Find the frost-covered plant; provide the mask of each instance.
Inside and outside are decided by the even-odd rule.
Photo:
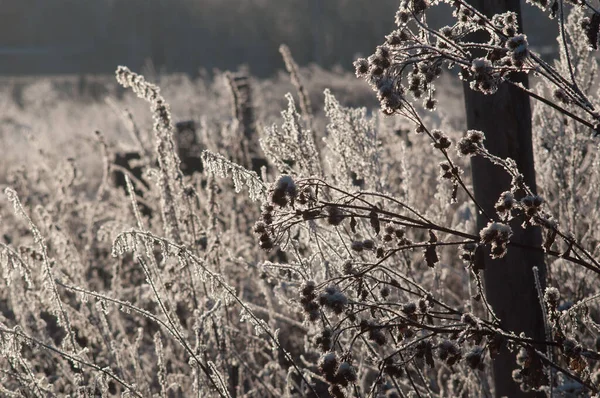
[[[284,97],[283,123],[272,120],[276,107],[255,112],[263,118],[255,125],[267,164],[259,172],[249,170],[248,148],[244,148],[238,109],[204,117],[198,131],[205,173],[182,174],[169,107],[157,87],[124,67],[117,71],[118,81],[149,102],[155,123],[151,134],[134,137],[154,137],[155,152],[148,155],[149,142],[137,143],[145,157],[141,179],[111,163],[111,144],[98,132],[96,143],[102,164],[102,177],[92,194],[86,193],[76,159],[46,159],[9,173],[6,199],[0,208],[0,268],[0,393],[7,396],[331,396],[491,396],[495,390],[487,368],[504,346],[517,355],[513,377],[524,389],[536,389],[554,396],[567,393],[596,394],[600,390],[597,342],[600,292],[595,282],[600,273],[597,225],[599,221],[597,143],[589,139],[597,118],[593,104],[594,64],[583,39],[594,45],[600,18],[586,1],[565,19],[563,3],[536,2],[558,16],[563,52],[560,62],[551,67],[532,52],[510,13],[487,19],[461,0],[454,2],[456,23],[440,30],[429,29],[425,15],[434,2],[403,0],[397,18],[398,27],[370,59],[356,61],[357,71],[374,85],[384,113],[402,116],[389,120],[371,110],[344,106],[344,99],[326,89],[322,113],[310,108],[316,95],[285,47],[282,51],[300,97],[300,113],[291,94]],[[407,94],[425,98],[425,108],[434,108],[433,84],[444,66],[459,66],[473,89],[490,94],[514,72],[537,72],[546,82],[528,93],[542,102],[535,110],[534,126],[540,187],[538,196],[526,185],[513,160],[496,157],[486,149],[485,132],[470,130],[464,134],[419,112]],[[481,275],[486,245],[496,258],[523,244],[514,241],[514,228],[542,227],[544,244],[528,249],[545,251],[550,267],[547,289],[535,275],[547,333],[543,342],[505,328],[485,297]],[[474,199],[466,160],[473,156],[482,157],[504,169],[512,179],[511,187],[500,195],[486,227],[476,231],[472,222],[479,205]],[[470,43],[467,34],[481,29],[491,33],[488,44]],[[111,181],[115,172],[125,173],[126,190],[117,189]],[[220,94],[222,87],[211,91],[211,99],[229,109]],[[471,56],[474,48],[485,50],[483,56]]]
[[[423,107],[434,111],[437,101],[434,97],[436,79],[441,75],[443,68],[458,68],[460,78],[469,84],[471,89],[488,95],[494,94],[502,83],[512,84],[533,97],[594,131],[598,128],[600,117],[593,100],[577,81],[571,59],[571,52],[566,39],[564,0],[556,0],[550,8],[548,2],[534,2],[558,19],[561,36],[560,47],[564,57],[566,70],[559,70],[546,62],[529,48],[526,35],[518,33],[518,17],[513,11],[488,17],[464,0],[452,1],[403,0],[396,15],[397,30],[386,36],[386,40],[371,57],[358,59],[355,63],[356,75],[368,81],[377,93],[383,111],[388,114],[400,113],[411,96],[415,99],[424,98]],[[597,44],[599,13],[590,2],[584,0],[580,3],[591,17],[586,17],[583,12],[578,13],[578,24],[582,25],[585,32],[578,45],[586,45],[595,48]],[[439,3],[447,3],[453,7],[454,24],[435,29],[427,24],[427,11]],[[554,96],[545,96],[530,90],[517,81],[518,72],[534,73],[544,79],[553,89]],[[486,43],[473,42],[473,33],[485,33],[489,39]],[[581,118],[564,107],[561,103],[570,103],[584,114]]]

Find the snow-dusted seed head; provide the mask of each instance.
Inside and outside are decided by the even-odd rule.
[[[464,313],[461,318],[461,321],[466,324],[472,327],[478,327],[479,325],[479,323],[476,317],[471,313]]]
[[[484,350],[482,347],[476,346],[471,349],[465,356],[465,360],[467,364],[471,369],[478,370],[483,370],[484,364],[482,360]]]
[[[351,364],[343,360],[339,365],[335,375],[335,381],[339,384],[346,387],[349,383],[353,383],[357,380],[357,376],[355,371]]]
[[[447,135],[445,135],[442,131],[435,129],[437,130],[432,130],[431,134],[435,141],[433,144],[434,147],[440,149],[446,149],[450,147],[451,146],[451,142]]]
[[[390,50],[387,46],[383,45],[384,46],[379,46],[377,47],[375,55],[380,59],[385,59],[389,61],[391,54]]]
[[[336,352],[329,352],[320,357],[318,362],[318,366],[321,373],[325,375],[334,375],[336,370],[338,366],[338,360]]]
[[[571,100],[564,89],[560,88],[556,88],[553,93],[553,97],[560,102],[566,104],[570,104]]]
[[[254,232],[258,234],[262,234],[267,232],[267,225],[262,221],[257,221],[254,226]]]
[[[402,307],[402,312],[403,312],[409,315],[415,313],[417,309],[417,304],[414,302],[408,302],[410,303],[405,303]]]
[[[544,200],[541,196],[535,195],[530,195],[523,197],[520,201],[521,205],[523,209],[528,216],[532,216],[538,213],[541,206],[544,202]]]
[[[301,288],[301,292],[302,296],[311,298],[311,299],[316,297],[315,293],[316,286],[315,282],[311,280],[307,280],[302,284]]]
[[[522,67],[529,54],[528,44],[526,36],[522,34],[510,38],[506,43],[506,46],[509,50],[512,64],[518,68]]]
[[[522,34],[519,34],[507,40],[506,45],[507,48],[512,51],[515,51],[523,47],[527,48],[528,43],[526,35]]]
[[[470,87],[475,91],[479,91],[485,94],[493,94],[497,89],[499,78],[498,74],[494,71],[492,63],[487,58],[477,58],[472,61],[470,70],[468,71],[473,79],[470,83]]]
[[[373,88],[377,91],[377,96],[383,112],[387,114],[391,114],[402,107],[402,103],[404,96],[404,90],[397,77],[391,70],[377,78]]]
[[[554,287],[547,287],[544,296],[544,300],[549,308],[553,309],[557,308],[560,298],[560,293],[558,289]]]
[[[510,215],[510,211],[514,208],[517,202],[514,197],[514,194],[510,191],[504,191],[500,196],[498,200],[495,205],[495,209],[499,216],[504,219]]]
[[[437,100],[431,97],[428,97],[424,102],[423,106],[428,110],[430,111],[434,111],[436,108]]]
[[[292,177],[288,175],[282,175],[276,182],[272,188],[271,193],[271,202],[281,207],[285,207],[289,203],[293,204],[297,196],[298,192],[297,187]]]
[[[404,30],[397,30],[386,36],[386,43],[390,46],[396,46],[401,44],[409,38]]]
[[[323,352],[327,352],[331,350],[333,331],[329,328],[324,328],[321,332],[316,338],[315,341],[317,345]]]
[[[259,235],[259,247],[264,250],[267,251],[271,250],[274,246],[273,240],[271,238],[268,234],[264,233]]]
[[[474,253],[476,248],[476,244],[470,244],[470,243],[462,246],[459,253],[459,257],[467,264],[469,265],[474,263],[475,259],[475,255]]]
[[[386,99],[393,95],[394,91],[394,83],[393,79],[385,77],[384,77],[377,82],[376,86],[378,91],[377,92],[378,99],[381,101]]]
[[[507,225],[502,223],[494,222],[490,222],[485,228],[480,231],[481,242],[485,244],[494,242],[495,241],[502,243],[508,242],[508,241],[512,235],[512,229]]]
[[[502,258],[506,253],[507,245],[512,235],[512,229],[506,224],[495,222],[490,222],[487,226],[480,231],[481,244],[492,244],[492,249],[491,254],[492,258]]]
[[[295,196],[297,193],[297,188],[295,183],[292,177],[288,175],[283,175],[277,180],[276,185],[276,189],[282,190],[291,195]]]
[[[383,286],[380,290],[380,294],[382,298],[386,299],[390,294],[390,288],[386,285],[387,286]]]
[[[438,347],[438,355],[441,360],[446,362],[450,365],[454,363],[459,358],[461,354],[461,350],[459,346],[453,341],[449,340],[443,340]]]
[[[506,191],[501,194],[499,199],[496,205],[496,209],[499,211],[503,211],[512,209],[514,206],[516,202],[514,196],[514,194],[510,191]]]
[[[331,225],[335,226],[340,225],[343,221],[345,217],[343,212],[339,207],[332,205],[331,205],[327,207],[327,222]]]
[[[354,272],[352,261],[348,260],[344,262],[342,266],[343,273],[346,275],[352,275]]]
[[[395,230],[395,228],[394,224],[389,223],[384,226],[384,231],[385,233],[390,235],[394,234]]]
[[[396,16],[395,21],[398,26],[402,26],[408,22],[410,18],[410,16],[409,12],[403,9],[400,9],[396,14]]]
[[[472,61],[471,68],[472,72],[476,74],[484,74],[489,73],[492,67],[492,65],[490,61],[484,58],[477,58]]]
[[[482,143],[485,138],[484,134],[480,131],[474,130],[468,130],[466,135],[457,143],[457,148],[460,156],[469,156],[477,154],[482,147]]]
[[[454,34],[453,33],[453,28],[450,26],[445,26],[440,29],[440,32],[445,38],[452,39]]]
[[[301,297],[299,301],[302,306],[304,312],[308,319],[313,322],[320,318],[320,309],[318,304],[315,300],[317,297],[315,290],[316,290],[316,285],[314,281],[308,280],[303,283],[300,287],[300,293]]]
[[[359,78],[363,78],[367,76],[370,68],[369,63],[366,58],[359,58],[354,62],[355,72],[356,76]]]
[[[369,339],[376,343],[376,344],[380,346],[384,346],[385,345],[387,341],[387,337],[386,336],[382,330],[377,328],[372,328],[371,330],[370,328],[368,335]]]
[[[341,292],[337,286],[331,285],[326,288],[324,292],[320,294],[319,299],[320,304],[325,307],[328,308],[337,314],[341,314],[348,303],[347,297]]]

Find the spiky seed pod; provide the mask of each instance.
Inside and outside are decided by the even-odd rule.
[[[550,309],[556,309],[558,305],[560,298],[560,293],[558,289],[554,287],[547,287],[544,295],[544,299],[547,305]]]
[[[482,132],[475,130],[469,130],[466,135],[458,142],[457,147],[460,156],[467,156],[476,154],[482,146],[482,143],[484,139],[484,136]]]
[[[405,304],[402,306],[402,312],[403,312],[409,315],[415,313],[417,309],[417,304],[414,302],[410,302]]]
[[[328,206],[327,209],[328,216],[327,217],[327,222],[331,225],[335,226],[340,225],[343,221],[345,217],[342,211],[339,207],[335,206]]]
[[[476,370],[483,370],[484,366],[483,359],[484,348],[477,346],[471,349],[465,356],[465,360],[467,364],[471,369]]]
[[[335,375],[335,379],[337,383],[345,387],[349,384],[357,381],[357,376],[355,371],[349,362],[343,361],[339,365]]]
[[[327,352],[320,358],[317,365],[318,365],[319,370],[322,374],[331,376],[332,379],[335,374],[335,372],[338,366],[338,360],[336,352]]]
[[[355,73],[358,78],[362,78],[364,77],[368,74],[369,70],[369,62],[364,58],[359,58],[354,62],[355,72]]]
[[[381,288],[380,293],[383,299],[387,298],[390,294],[390,290],[388,286],[385,286]]]
[[[316,339],[316,343],[317,345],[323,352],[327,352],[331,350],[332,338],[333,334],[332,330],[328,328],[324,328]]]
[[[341,292],[337,286],[331,285],[326,288],[324,292],[320,294],[319,299],[319,303],[323,306],[330,309],[336,314],[341,314],[348,303],[347,297]]]

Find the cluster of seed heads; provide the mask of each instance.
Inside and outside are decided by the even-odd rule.
[[[451,26],[444,26],[436,32],[423,27],[424,21],[421,17],[430,5],[428,0],[402,0],[395,19],[398,28],[386,37],[386,42],[376,48],[376,52],[367,58],[358,59],[354,64],[357,76],[365,79],[375,90],[384,113],[391,114],[401,110],[407,93],[411,93],[416,100],[425,96],[423,104],[426,109],[434,110],[437,102],[433,97],[435,90],[433,83],[442,73],[442,67],[445,63],[449,68],[458,63],[462,69],[460,75],[463,80],[468,81],[472,89],[487,94],[493,94],[509,72],[522,69],[529,55],[527,36],[518,33],[517,18],[516,13],[510,12],[495,15],[491,20],[477,13],[470,7],[460,2],[453,2],[453,15],[457,22]],[[491,38],[488,46],[482,46],[486,56],[475,58],[471,57],[470,48],[466,51],[461,48],[466,42],[470,47],[472,43],[466,38],[470,32],[485,30],[489,32]],[[413,32],[415,27],[409,23],[413,20],[419,21],[416,25],[418,31]]]
[[[560,293],[558,289],[554,287],[547,287],[544,296],[544,300],[550,310],[555,310],[558,306],[560,298]]]
[[[309,320],[313,322],[318,320],[320,317],[320,309],[319,305],[316,301],[317,297],[316,290],[316,285],[314,281],[306,281],[301,287],[300,291],[301,295],[300,302],[305,313]]]
[[[489,222],[487,226],[480,231],[481,244],[491,244],[491,258],[502,258],[507,252],[507,246],[512,235],[512,229],[506,224],[495,222]]]
[[[318,367],[320,372],[328,383],[330,383],[329,391],[332,396],[336,398],[343,398],[347,396],[343,389],[348,386],[348,385],[357,381],[357,377],[356,372],[351,363],[346,360],[340,360],[335,352],[327,352],[318,360]]]
[[[399,246],[408,245],[412,243],[409,239],[406,238],[406,230],[402,227],[397,227],[392,224],[387,224],[384,228],[384,234],[381,239],[385,242],[389,242],[396,241]]]
[[[460,348],[454,341],[448,340],[443,340],[438,346],[438,353],[440,360],[444,361],[448,366],[452,366],[461,358],[462,354]]]
[[[465,360],[468,366],[472,369],[480,370],[484,370],[485,366],[483,359],[484,349],[478,346],[474,346],[465,356]]]
[[[539,366],[539,359],[536,355],[532,353],[530,349],[521,348],[516,358],[517,365],[520,366],[512,372],[512,377],[514,381],[520,385],[521,390],[525,391],[529,391],[542,385],[547,383],[545,375],[540,371],[541,367]]]
[[[441,131],[436,129],[431,131],[432,136],[434,140],[433,146],[438,149],[446,149],[450,147],[451,146],[451,142],[448,136],[447,136],[442,132]]]
[[[443,162],[439,164],[441,171],[440,177],[443,179],[453,180],[455,179],[460,175],[461,171],[458,167],[454,166],[447,162]]]
[[[295,200],[298,194],[297,186],[291,176],[287,175],[284,175],[279,178],[271,189],[270,196],[272,203],[277,205],[281,207],[285,207],[289,204],[293,206]]]
[[[273,215],[274,207],[269,204],[263,204],[262,209],[261,216],[261,220],[257,221],[254,226],[254,232],[258,235],[260,248],[268,251],[274,247],[274,244],[271,232],[271,225],[273,222]]]
[[[337,206],[331,205],[327,207],[327,222],[331,225],[336,226],[341,224],[345,218],[344,212]]]
[[[519,201],[526,215],[530,217],[535,215],[539,213],[540,208],[544,202],[543,198],[537,195],[529,195],[524,197]]]
[[[347,297],[340,290],[337,286],[331,285],[326,288],[319,296],[319,304],[324,307],[329,309],[336,314],[341,314],[348,303]]]
[[[464,80],[470,81],[470,85],[471,89],[487,94],[492,94],[496,92],[501,81],[499,72],[494,67],[491,61],[486,58],[477,58],[472,61],[470,69],[462,71],[461,78]]]
[[[519,34],[507,40],[506,47],[509,51],[511,61],[514,66],[518,68],[522,68],[529,54],[528,45],[527,39],[525,35]]]
[[[316,337],[315,342],[317,346],[322,352],[326,352],[330,351],[332,347],[332,343],[333,331],[329,328],[323,328],[318,336]]]
[[[383,346],[387,343],[387,339],[384,333],[385,328],[378,324],[376,321],[372,320],[362,319],[360,322],[360,329],[362,333],[367,333],[368,339],[374,342],[379,346]]]
[[[500,197],[495,205],[495,209],[500,216],[504,219],[510,215],[510,211],[514,208],[517,203],[514,196],[513,192],[509,191],[504,191],[506,192],[501,193]]]
[[[457,143],[457,147],[459,155],[464,156],[469,156],[477,154],[483,147],[483,141],[485,138],[484,134],[480,131],[474,130],[468,130],[465,136]]]

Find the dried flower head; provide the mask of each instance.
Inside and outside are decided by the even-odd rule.
[[[277,180],[271,190],[271,202],[281,207],[286,207],[289,202],[293,205],[298,193],[297,187],[294,181],[291,176],[287,175],[283,175]]]
[[[468,156],[476,154],[482,147],[482,143],[485,138],[484,134],[480,131],[474,130],[468,130],[466,136],[461,139],[458,143],[457,148],[460,156]]]
[[[560,298],[560,293],[558,289],[554,287],[547,287],[544,296],[544,300],[548,306],[548,307],[552,309],[556,309],[558,305]]]
[[[335,226],[340,225],[343,221],[345,217],[342,210],[338,207],[333,205],[327,207],[327,222],[331,225]]]
[[[324,292],[320,294],[319,299],[319,303],[323,306],[330,309],[337,314],[341,314],[348,303],[347,297],[341,292],[337,286],[331,285],[326,288]]]
[[[483,370],[484,368],[483,357],[484,349],[478,346],[474,346],[465,356],[465,360],[467,364],[471,369],[476,370]]]
[[[502,258],[506,253],[507,249],[507,245],[512,235],[512,229],[506,224],[495,222],[490,222],[487,226],[480,231],[481,244],[491,244],[492,248],[492,258]]]
[[[508,218],[510,216],[510,212],[515,206],[517,202],[514,197],[514,194],[510,191],[504,191],[500,196],[498,200],[495,205],[495,209],[500,217],[504,219]]]

